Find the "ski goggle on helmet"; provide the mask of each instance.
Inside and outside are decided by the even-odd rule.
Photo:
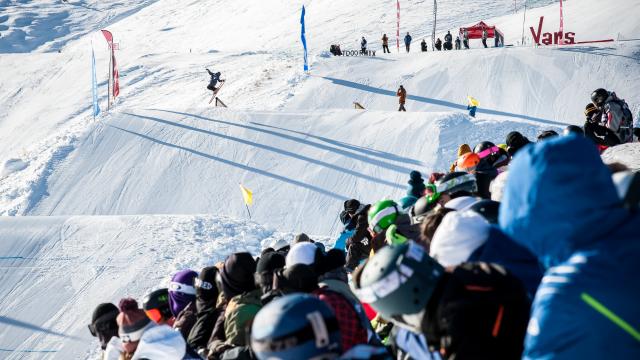
[[[173,316],[170,310],[168,288],[162,288],[154,291],[150,293],[144,298],[142,303],[142,307],[148,317],[155,323],[159,323],[165,320],[169,319]]]
[[[341,353],[341,346],[338,322],[332,309],[323,301],[311,295],[298,293],[284,296],[270,302],[259,311],[252,324],[250,346],[257,358],[261,360],[270,359],[337,359]]]
[[[361,272],[354,277],[355,295],[364,303],[369,304],[372,308],[386,319],[401,327],[420,334],[426,326],[423,322],[425,317],[426,307],[438,283],[445,271],[441,265],[427,254],[423,248],[412,240],[399,245],[387,246],[381,249],[370,259],[366,262]]]

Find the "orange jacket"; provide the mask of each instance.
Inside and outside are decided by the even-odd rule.
[[[405,89],[403,88],[399,88],[397,92],[397,96],[399,97],[399,103],[401,104],[405,104],[406,99],[407,95],[407,93]]]

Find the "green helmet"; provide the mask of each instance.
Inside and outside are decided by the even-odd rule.
[[[394,224],[399,214],[398,205],[392,200],[382,200],[373,205],[370,209],[368,214],[369,226],[375,233],[380,233],[387,229],[390,225]]]
[[[412,240],[399,245],[382,247],[372,258],[368,260],[361,274],[355,283],[355,294],[362,302],[367,303],[385,318],[389,320],[400,318],[404,314],[415,314],[424,310],[439,280],[445,272],[443,267],[435,260],[428,255],[423,248]]]

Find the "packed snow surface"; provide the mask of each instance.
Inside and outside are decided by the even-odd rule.
[[[347,1],[315,0],[306,2],[306,26],[311,73],[303,74],[300,38],[300,2],[252,0],[172,1],[0,0],[0,216],[0,328],[0,358],[91,358],[98,355],[86,329],[92,309],[100,302],[117,300],[127,294],[140,299],[148,290],[166,285],[172,272],[187,267],[195,269],[218,262],[234,251],[258,252],[263,244],[302,231],[328,242],[341,230],[336,216],[344,200],[355,196],[367,202],[404,196],[409,171],[447,170],[459,144],[490,140],[501,144],[509,131],[518,130],[533,140],[539,131],[583,123],[582,112],[593,88],[611,88],[628,101],[635,115],[640,109],[640,42],[624,41],[567,46],[531,47],[530,26],[536,28],[544,15],[543,33],[559,29],[558,3],[551,1],[529,1],[525,18],[521,1],[467,1],[439,1],[437,37],[482,20],[501,29],[510,48],[486,49],[475,39],[469,51],[418,53],[420,40],[431,37],[432,1],[401,0],[401,38],[408,31],[414,36],[411,54],[395,51],[396,4],[386,0]],[[640,39],[640,2],[623,0],[609,7],[596,0],[564,1],[564,30],[575,32],[577,41]],[[100,29],[113,31],[122,92],[110,112],[106,111],[108,50]],[[227,81],[220,95],[228,109],[210,106],[205,67],[222,72]],[[343,49],[358,49],[361,36],[366,36],[377,57],[330,57],[329,44],[340,44]],[[608,150],[603,158],[638,168],[639,151],[636,143]],[[94,120],[91,115],[91,47],[96,57],[102,113]],[[255,193],[250,222],[239,191],[239,182]],[[407,113],[398,113],[395,92],[401,83],[408,90]],[[475,120],[466,114],[467,95],[477,98],[481,104]],[[389,35],[392,54],[381,54],[380,37]],[[367,109],[354,110],[354,101]]]

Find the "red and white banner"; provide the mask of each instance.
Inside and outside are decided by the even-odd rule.
[[[562,0],[560,0],[560,16],[559,31],[562,35],[563,33],[563,4]]]
[[[115,56],[115,52],[113,40],[113,36],[111,32],[107,30],[101,30],[105,38],[108,43],[111,54],[111,66],[110,73],[112,74],[113,82],[113,88],[112,93],[114,98],[119,95],[119,73],[117,69],[117,65]]]
[[[399,44],[400,44],[399,40],[400,34],[400,5],[399,0],[397,0],[397,31],[396,36],[397,48],[398,52],[400,52],[400,48]]]

